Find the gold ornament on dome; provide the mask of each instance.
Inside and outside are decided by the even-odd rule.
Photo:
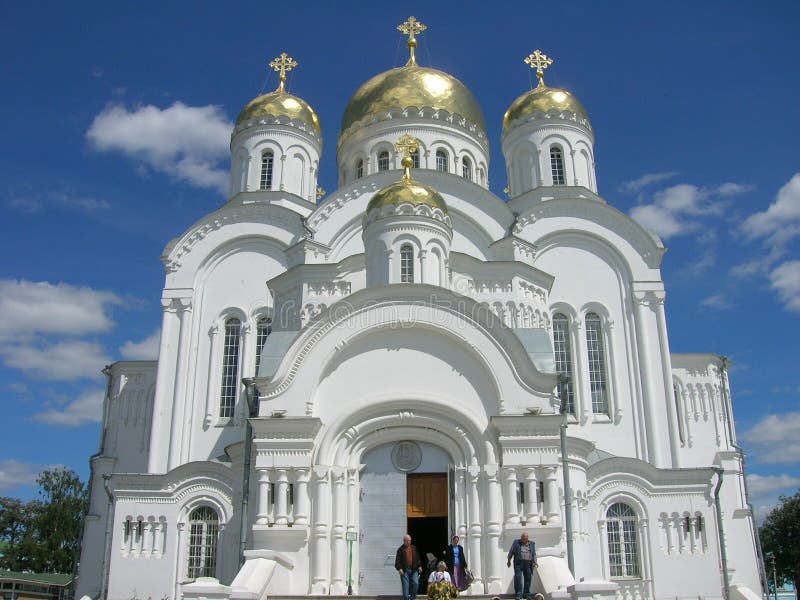
[[[538,49],[537,49],[523,60],[533,69],[536,69],[536,73],[538,80],[538,87],[544,87],[544,70],[548,68],[553,63],[553,59],[549,58]]]
[[[401,163],[404,168],[404,174],[402,180],[405,184],[411,182],[411,175],[410,171],[413,166],[413,159],[411,155],[419,149],[419,141],[408,134],[404,134],[394,145],[395,151],[403,153],[403,157]]]
[[[272,69],[279,73],[279,86],[278,91],[284,91],[284,87],[286,79],[286,73],[299,65],[293,58],[288,56],[286,52],[282,52],[280,56],[271,61],[269,65]]]
[[[402,33],[409,36],[407,43],[410,54],[408,65],[412,65],[416,64],[415,54],[415,50],[417,46],[416,35],[426,30],[427,26],[417,20],[414,16],[410,16],[405,22],[397,26],[397,29]]]
[[[321,186],[317,186],[316,191],[316,199],[318,200],[325,196],[326,192]]]

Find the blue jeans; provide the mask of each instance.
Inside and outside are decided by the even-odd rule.
[[[515,598],[518,599],[525,597],[526,598],[530,598],[530,589],[532,574],[532,561],[514,561],[514,584]]]
[[[402,575],[400,575],[403,596],[403,600],[416,600],[419,577],[418,571],[410,568],[404,570]]]

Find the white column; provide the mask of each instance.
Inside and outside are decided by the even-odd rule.
[[[517,472],[516,467],[503,467],[503,475],[505,486],[505,523],[507,527],[519,525],[520,520],[519,515],[518,488]]]
[[[681,468],[680,450],[680,416],[677,412],[677,408],[674,401],[674,394],[671,361],[664,309],[665,292],[653,293],[655,314],[657,325],[657,331],[661,356],[661,365],[665,396],[667,400],[667,411],[669,419],[669,426],[672,468]]]
[[[418,262],[419,266],[419,274],[418,283],[426,283],[425,276],[426,271],[425,266],[427,251],[421,248],[419,251],[419,258]]]
[[[308,484],[310,475],[308,468],[297,468],[295,472],[294,513],[294,527],[304,526],[308,524],[308,511],[309,507]]]
[[[315,595],[328,595],[328,578],[330,559],[330,548],[328,542],[328,534],[330,514],[330,488],[328,478],[328,468],[323,466],[315,466],[312,471],[314,486],[313,517],[311,568],[311,593]]]
[[[191,316],[191,298],[179,298],[180,309],[179,318],[180,322],[177,363],[172,404],[173,412],[171,437],[169,453],[168,470],[176,468],[181,462],[181,447],[186,429],[184,421],[185,406],[184,389],[187,376],[186,367],[189,351]]]
[[[466,468],[457,468],[455,476],[455,496],[457,500],[455,504],[456,505],[455,526],[456,534],[463,540],[467,540],[467,505]]]
[[[332,530],[333,558],[330,593],[334,595],[343,595],[346,591],[346,585],[347,551],[345,538],[347,505],[346,490],[346,468],[336,467],[331,470],[332,480],[333,516]]]
[[[161,555],[162,551],[162,537],[163,529],[165,525],[160,519],[155,519],[153,526],[153,554],[157,557]]]
[[[242,389],[241,379],[250,375],[251,373],[250,369],[254,367],[254,361],[250,360],[249,345],[249,341],[252,330],[250,323],[242,322],[240,332],[240,336],[239,381],[237,381],[237,389],[238,407],[235,407],[235,418],[236,424],[244,424],[249,417],[249,409],[246,395],[246,391]]]
[[[549,525],[560,523],[559,497],[558,490],[556,467],[546,467],[545,482],[545,510],[547,521]]]
[[[180,321],[178,315],[178,301],[171,298],[162,298],[161,303],[163,314],[155,393],[148,469],[148,473],[165,473],[167,469],[171,423],[172,392],[175,378],[175,364],[177,360],[178,348],[178,334],[180,327]]]
[[[468,534],[470,557],[474,557],[469,562],[474,578],[473,584],[470,588],[479,593],[484,593],[482,577],[482,546],[481,542],[482,532],[479,482],[480,478],[480,467],[474,465],[467,468],[467,487],[469,500],[468,511],[468,517],[469,527]]]
[[[276,473],[275,498],[275,525],[280,525],[284,526],[288,525],[288,496],[289,486],[287,468],[277,468]]]
[[[644,407],[648,456],[649,462],[660,469],[666,466],[662,458],[661,447],[660,430],[663,425],[658,423],[655,404],[656,400],[656,392],[652,379],[653,360],[649,330],[651,323],[652,312],[649,307],[650,299],[648,292],[636,294],[637,336],[639,343],[639,362],[641,366],[641,377],[645,393]]]
[[[602,578],[609,579],[610,577],[610,567],[608,561],[608,544],[607,523],[606,519],[601,519],[598,523],[600,542],[600,551],[599,553],[601,558],[602,572]],[[605,515],[607,507],[603,506],[602,514]]]
[[[526,468],[524,472],[524,511],[526,524],[530,525],[537,521],[538,514],[537,499],[537,481],[535,468]]]
[[[208,332],[209,340],[209,359],[207,377],[206,402],[203,426],[206,430],[211,427],[213,420],[214,403],[218,397],[212,387],[212,382],[216,381],[214,371],[217,366],[215,359],[217,355],[217,349],[216,338],[219,331],[219,326],[215,323],[210,328]]]
[[[502,488],[499,478],[499,468],[497,464],[484,465],[484,471],[486,479],[486,496],[487,500],[486,519],[486,538],[488,559],[486,581],[486,592],[490,594],[499,594],[502,590],[502,581],[503,565],[500,539],[502,527]]]
[[[268,469],[258,469],[258,500],[256,524],[259,525],[267,525],[269,521],[269,510],[270,500],[269,496],[270,486],[270,475]]]

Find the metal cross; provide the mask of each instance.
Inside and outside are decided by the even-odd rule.
[[[415,50],[417,46],[416,35],[426,30],[427,26],[417,20],[414,16],[410,16],[405,22],[397,26],[397,29],[402,33],[409,36],[407,44],[410,54],[408,65],[416,65]]]
[[[279,91],[284,91],[284,83],[286,79],[286,73],[292,70],[293,68],[298,66],[298,64],[293,58],[288,56],[286,52],[282,52],[280,56],[271,61],[269,65],[272,69],[279,73]]]
[[[404,134],[394,145],[395,151],[403,153],[404,157],[408,157],[419,148],[419,141],[408,134]]]
[[[534,69],[536,69],[536,74],[539,81],[539,87],[543,87],[544,70],[548,68],[553,62],[553,60],[545,55],[538,49],[524,59],[524,62]]]

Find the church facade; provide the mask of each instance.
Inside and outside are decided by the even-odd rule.
[[[211,598],[250,600],[284,596],[400,594],[393,554],[408,531],[423,555],[440,556],[452,535],[459,535],[474,579],[466,595],[513,593],[505,552],[524,530],[535,540],[539,564],[532,586],[550,598],[758,598],[761,592],[756,534],[735,433],[725,358],[712,354],[672,354],[669,347],[660,264],[666,249],[659,239],[597,195],[592,128],[587,111],[570,92],[544,85],[544,70],[552,61],[538,51],[525,60],[537,71],[539,86],[517,98],[505,114],[501,141],[508,174],[508,201],[488,190],[489,151],[482,109],[467,87],[447,73],[416,64],[416,36],[426,28],[412,17],[398,28],[408,36],[409,62],[370,79],[355,92],[344,113],[337,149],[339,188],[326,196],[316,185],[323,140],[317,115],[305,101],[285,91],[286,72],[298,65],[284,53],[272,63],[281,85],[243,108],[232,133],[230,199],[169,243],[161,256],[166,270],[159,360],[117,363],[109,367],[100,451],[91,459],[91,508],[85,524],[77,594],[103,600]]]

